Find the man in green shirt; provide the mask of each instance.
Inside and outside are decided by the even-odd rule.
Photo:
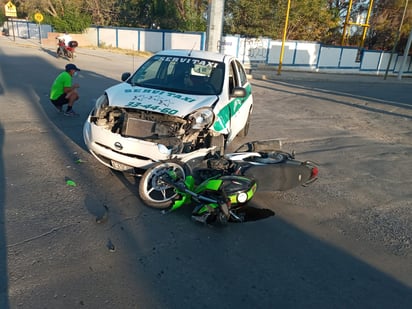
[[[65,71],[59,74],[54,81],[51,87],[50,94],[50,99],[54,106],[61,112],[63,112],[63,105],[67,104],[66,112],[64,112],[64,115],[69,116],[79,116],[73,109],[74,102],[78,100],[79,96],[77,90],[79,87],[78,83],[72,85],[72,77],[76,76],[78,71],[81,70],[71,63],[65,66]]]

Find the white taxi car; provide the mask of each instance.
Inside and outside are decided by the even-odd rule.
[[[237,136],[247,136],[253,106],[252,89],[243,66],[235,57],[217,53],[189,50],[166,50],[155,54],[139,67],[134,74],[126,73],[122,75],[122,82],[105,90],[99,98],[84,125],[83,132],[85,144],[96,159],[106,166],[119,171],[128,171],[136,169],[145,169],[155,162],[174,158],[183,160],[212,148],[222,151]]]

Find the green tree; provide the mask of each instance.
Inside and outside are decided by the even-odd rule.
[[[247,36],[252,36],[256,37],[261,36],[271,37],[275,39],[281,38],[286,17],[287,0],[265,0],[261,1],[239,0],[227,0],[225,8],[225,33],[235,33]],[[327,39],[332,36],[332,30],[338,26],[339,21],[339,17],[336,9],[331,6],[328,0],[296,0],[291,2],[287,34],[287,39],[300,40],[321,41]]]
[[[2,27],[3,24],[6,20],[6,16],[4,15],[4,11],[2,10],[0,10],[0,26]]]
[[[41,12],[44,16],[44,22],[51,24],[56,31],[61,32],[67,31],[73,33],[80,33],[90,26],[92,18],[84,9],[84,0],[29,0],[23,1],[16,0],[16,8],[19,4],[19,17],[23,17],[27,16],[31,20],[36,12]]]
[[[278,11],[278,1],[264,0],[260,1],[240,0],[226,0],[225,5],[224,33],[229,34],[239,34],[248,37],[256,37],[265,36],[274,38],[279,36],[280,33],[278,28],[279,20],[277,15]]]
[[[84,0],[82,4],[82,12],[86,13],[87,15],[91,17],[92,23],[99,26],[117,25],[122,5],[125,1],[101,0]],[[131,2],[131,7],[133,8],[133,4]],[[127,1],[132,2],[134,1]]]
[[[177,7],[173,1],[163,0],[156,0],[152,1],[151,10],[151,28],[157,28],[181,30],[182,18],[178,14]]]
[[[123,1],[120,6],[120,11],[117,25],[120,26],[134,27],[153,28],[160,27],[166,29],[178,29],[178,21],[175,7],[171,5],[170,1],[160,0],[130,0],[128,1]]]
[[[82,11],[75,3],[70,1],[65,1],[59,8],[58,13],[52,16],[50,21],[54,29],[59,32],[63,32],[65,31],[73,33],[80,33],[90,26],[92,21],[91,17]]]
[[[328,5],[328,1],[322,0],[301,0],[297,1],[292,1],[289,20],[287,38],[294,40],[321,41],[327,41],[333,38],[333,31],[339,24],[339,18],[336,10],[332,8]]]
[[[374,6],[374,9],[371,18],[369,35],[367,44],[369,48],[388,49],[392,49],[396,39],[399,33],[399,41],[398,50],[402,50],[405,46],[412,24],[412,7],[410,3],[405,12],[405,8],[406,0],[378,0]],[[400,33],[399,31],[404,13],[405,15]]]
[[[177,8],[177,13],[181,20],[180,26],[180,30],[185,31],[206,31],[208,0],[175,0],[175,4]]]
[[[142,27],[147,28],[151,24],[149,18],[151,14],[151,7],[150,3],[153,1],[143,0],[130,0],[128,1],[117,1],[118,3],[119,12],[117,17],[111,25],[114,26],[137,27]]]
[[[120,26],[169,29],[171,30],[192,31],[205,31],[206,27],[206,20],[207,0],[131,0],[127,1],[119,1],[118,7],[120,8],[118,18],[115,25]]]

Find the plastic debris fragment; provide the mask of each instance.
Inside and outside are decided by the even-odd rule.
[[[66,184],[69,186],[76,187],[77,186],[75,182],[72,180],[68,179],[67,181],[66,179]]]

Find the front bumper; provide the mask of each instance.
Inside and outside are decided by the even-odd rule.
[[[102,164],[110,168],[121,171],[129,171],[135,168],[142,169],[146,169],[155,162],[171,159],[177,159],[183,162],[187,162],[205,157],[209,153],[215,151],[217,147],[204,148],[193,151],[189,153],[174,154],[165,146],[161,144],[146,141],[135,138],[121,136],[91,122],[89,117],[84,124],[83,129],[83,136],[85,144],[93,156]]]
[[[149,167],[152,163],[170,158],[170,151],[163,145],[134,138],[123,137],[119,134],[113,133],[103,127],[98,126],[90,122],[88,118],[84,124],[83,131],[83,136],[85,144],[94,157],[103,164],[114,169],[123,171],[129,168],[140,168],[144,169]]]

